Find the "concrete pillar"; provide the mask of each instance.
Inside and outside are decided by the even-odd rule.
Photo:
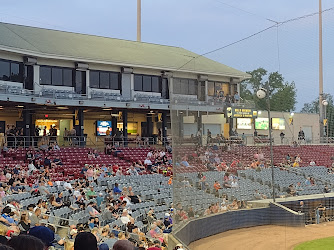
[[[40,66],[38,65],[33,65],[33,83],[34,93],[38,95],[39,95],[40,91],[41,93],[42,88],[39,84],[40,80]]]
[[[116,133],[117,129],[117,117],[116,116],[112,116],[111,120],[112,124],[112,135],[113,137]]]
[[[123,98],[130,99],[132,99],[133,95],[134,83],[133,84],[134,79],[134,75],[132,73],[132,68],[124,68],[122,69],[121,86],[121,90]]]
[[[128,144],[128,136],[127,127],[128,123],[127,125],[128,121],[128,112],[127,110],[123,110],[122,114],[123,118],[123,132],[124,142],[124,146],[125,148]]]
[[[208,80],[206,80],[205,83],[205,101],[207,102],[209,97],[208,94]]]
[[[147,114],[146,118],[147,124],[147,135],[145,136],[149,137],[150,144],[152,143],[153,145],[153,139],[151,138],[153,134],[153,125],[152,116],[151,114]]]
[[[86,94],[89,99],[91,98],[91,94],[90,81],[90,70],[86,70]]]
[[[75,111],[75,115],[73,121],[73,125],[76,131],[76,136],[81,137],[85,136],[84,135],[84,129],[83,125],[84,119],[83,109],[76,109]],[[83,139],[80,139],[80,141],[83,141]]]
[[[167,111],[162,111],[162,140],[164,146],[167,141]]]
[[[182,138],[183,138],[184,132],[184,125],[183,116],[184,118],[183,112],[181,115],[180,111],[178,115],[179,117],[179,137]]]

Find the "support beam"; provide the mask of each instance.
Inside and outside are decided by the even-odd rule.
[[[128,134],[127,130],[128,120],[128,112],[127,110],[123,110],[122,114],[123,120],[123,134],[124,142],[124,146],[125,148],[128,144]]]
[[[167,141],[167,111],[162,111],[162,142],[164,146]]]

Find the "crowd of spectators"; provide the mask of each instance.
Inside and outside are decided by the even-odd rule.
[[[138,175],[142,172],[155,174],[164,171],[171,162],[171,158],[166,156],[165,150],[151,150],[147,155],[144,163],[135,162],[127,169],[111,164],[85,164],[81,171],[81,177],[72,181],[66,180],[64,182],[54,181],[50,172],[64,171],[60,168],[63,164],[61,158],[56,156],[52,161],[48,155],[43,155],[41,150],[27,150],[25,161],[28,165],[24,167],[17,164],[14,168],[4,167],[0,172],[0,226],[4,230],[0,234],[9,239],[19,238],[24,234],[32,235],[32,231],[39,227],[48,228],[55,230],[48,221],[55,211],[66,207],[74,211],[84,211],[89,217],[88,223],[82,224],[73,224],[68,220],[62,219],[57,226],[67,229],[66,236],[61,238],[56,233],[51,242],[56,248],[63,249],[67,243],[71,245],[80,232],[91,232],[96,238],[98,246],[106,244],[105,249],[111,249],[117,240],[127,240],[139,249],[151,249],[166,248],[168,235],[172,230],[173,223],[172,218],[172,211],[165,214],[164,220],[158,220],[152,207],[147,213],[147,219],[143,218],[143,223],[147,225],[147,233],[141,232],[139,227],[135,224],[135,220],[132,216],[133,212],[132,205],[142,202],[142,198],[129,186],[120,188],[118,184],[114,182],[114,187],[110,190],[107,186],[102,192],[95,190],[99,181],[111,176]],[[20,205],[20,201],[10,198],[16,194],[27,194],[31,197],[42,197],[36,202],[24,207]],[[96,159],[100,157],[98,151],[88,151],[88,159]],[[111,222],[119,220],[125,225],[125,230],[117,226],[110,228]],[[58,152],[57,144],[53,143],[51,148],[46,149],[54,152]],[[63,191],[51,192],[49,188],[55,188]],[[3,151],[5,158],[9,151]],[[34,176],[34,182],[29,181]],[[44,246],[49,246],[50,242]]]

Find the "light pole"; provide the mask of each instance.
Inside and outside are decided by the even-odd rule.
[[[328,142],[328,123],[326,109],[328,105],[328,101],[325,99],[326,100],[322,100],[322,104],[324,107],[324,117],[323,122],[322,120],[324,127],[323,126],[324,130],[326,125],[326,128],[326,132],[327,144]],[[324,121],[326,120],[326,124],[325,123]]]
[[[274,176],[274,168],[273,153],[272,134],[272,123],[270,109],[270,104],[269,93],[267,89],[262,88],[257,91],[257,96],[259,99],[263,99],[266,98],[268,115],[269,123],[269,135],[270,151],[271,161],[272,179],[272,188],[273,198],[273,202],[275,202],[275,195]]]

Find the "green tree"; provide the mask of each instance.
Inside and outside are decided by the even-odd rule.
[[[241,97],[245,100],[250,100],[254,101],[257,109],[263,110],[267,109],[266,100],[257,98],[256,93],[260,88],[267,88],[269,92],[271,111],[278,111],[289,112],[294,110],[296,102],[296,88],[294,82],[285,82],[283,77],[279,72],[274,72],[268,73],[264,68],[259,68],[247,73],[251,75],[251,78],[243,81],[240,86]]]
[[[328,121],[328,125],[327,123],[328,129],[328,133],[329,137],[334,137],[334,107],[333,96],[330,94],[324,94],[324,100],[325,98],[328,102],[328,104],[326,108],[326,117]],[[302,109],[301,108],[301,113],[319,113],[319,97],[309,103],[304,103],[304,105]]]

